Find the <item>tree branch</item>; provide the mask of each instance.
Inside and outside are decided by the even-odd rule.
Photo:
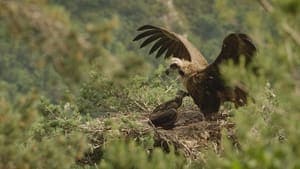
[[[270,13],[272,13],[274,9],[272,5],[266,0],[258,0],[258,1],[260,4],[264,9],[265,10]]]
[[[296,43],[296,44],[300,46],[300,34],[287,23],[285,22],[281,24],[281,25],[283,29],[283,31],[285,31]],[[259,4],[263,7],[265,11],[271,14],[274,13],[274,8],[271,3],[267,0],[257,0]]]

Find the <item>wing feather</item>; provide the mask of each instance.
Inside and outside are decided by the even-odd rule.
[[[160,57],[168,48],[172,42],[173,41],[169,40],[168,41],[161,45],[161,47],[158,51],[156,55],[156,58]]]
[[[157,30],[149,30],[147,31],[146,31],[140,34],[133,39],[133,41],[136,41],[146,37],[150,35],[153,35],[161,32]]]
[[[169,58],[172,54],[173,56],[174,50],[174,48],[175,50],[177,46],[177,42],[172,42],[172,43],[168,49],[167,54],[166,52],[165,58]]]
[[[154,44],[151,49],[150,48],[149,54],[151,54],[155,51],[163,44],[167,41],[168,41],[168,38],[162,38],[160,39],[156,42]]]
[[[137,29],[138,31],[142,31],[148,29],[156,29],[157,27],[150,25],[144,25]]]
[[[143,42],[140,47],[144,47],[153,42],[155,42],[154,43],[149,52],[149,54],[152,54],[153,52],[158,50],[156,57],[160,57],[165,51],[166,53],[165,58],[167,58],[171,56],[181,59],[193,62],[199,65],[200,66],[204,66],[208,65],[206,60],[202,55],[186,38],[180,35],[162,28],[150,25],[145,25],[141,27],[136,30],[141,32],[135,37],[133,41],[137,41],[146,38]]]
[[[183,47],[181,46],[179,46],[177,52],[175,53],[179,56],[180,56],[184,55],[183,51]]]
[[[238,64],[240,60],[240,56],[243,55],[245,56],[246,65],[250,63],[256,51],[256,48],[249,36],[245,34],[237,33],[232,33],[227,36],[223,41],[222,49],[216,60],[212,63],[212,66],[217,66],[225,61],[232,59],[235,64]]]
[[[140,48],[142,48],[147,45],[160,38],[162,36],[158,34],[155,34],[153,35],[148,38],[141,44]]]

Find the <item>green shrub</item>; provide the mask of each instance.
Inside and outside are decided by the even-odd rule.
[[[103,159],[100,164],[100,168],[107,169],[112,169],[116,168],[129,169],[134,168],[138,169],[147,168],[163,169],[170,168],[178,169],[183,168],[187,165],[183,157],[176,155],[172,150],[169,154],[165,154],[162,150],[157,148],[149,152],[145,148],[138,145],[132,141],[127,142],[120,140],[122,141],[114,141],[108,144],[104,149],[104,154]]]
[[[81,133],[75,132],[71,132],[67,134],[63,133],[57,133],[54,135],[47,135],[41,138],[37,139],[32,135],[33,126],[38,125],[39,118],[38,111],[36,107],[35,97],[33,93],[23,97],[14,105],[1,98],[0,103],[1,107],[0,114],[0,168],[13,169],[18,168],[16,169],[46,168],[63,168],[67,169],[74,165],[77,158],[81,158],[87,146],[86,143],[85,138]],[[17,107],[17,109],[13,107]]]

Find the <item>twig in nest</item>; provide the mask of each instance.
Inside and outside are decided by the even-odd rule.
[[[183,146],[186,151],[187,151],[189,155],[191,155],[195,156],[192,152],[188,146],[181,142],[179,142],[181,146]]]
[[[136,106],[138,106],[141,110],[146,112],[150,112],[150,110],[146,108],[146,106],[145,105],[141,105],[141,103],[139,103],[139,102],[135,100],[134,102]]]

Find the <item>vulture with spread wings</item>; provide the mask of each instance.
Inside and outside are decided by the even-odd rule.
[[[220,64],[227,60],[232,60],[234,64],[239,64],[240,57],[241,55],[245,56],[245,64],[248,65],[251,61],[256,51],[256,48],[249,36],[241,33],[232,33],[225,37],[220,54],[215,61],[210,64],[207,61],[203,56],[200,51],[195,48],[184,36],[169,31],[163,28],[150,25],[145,25],[137,29],[140,33],[134,38],[134,41],[145,39],[140,46],[141,48],[153,42],[154,43],[150,50],[149,55],[156,51],[156,59],[164,54],[164,58],[172,57],[169,69],[177,70],[189,95],[191,96],[200,109],[202,113],[206,116],[218,111],[221,104],[225,101],[233,101],[237,107],[245,104],[247,100],[247,90],[242,85],[236,86],[227,86],[225,83],[219,68]]]

